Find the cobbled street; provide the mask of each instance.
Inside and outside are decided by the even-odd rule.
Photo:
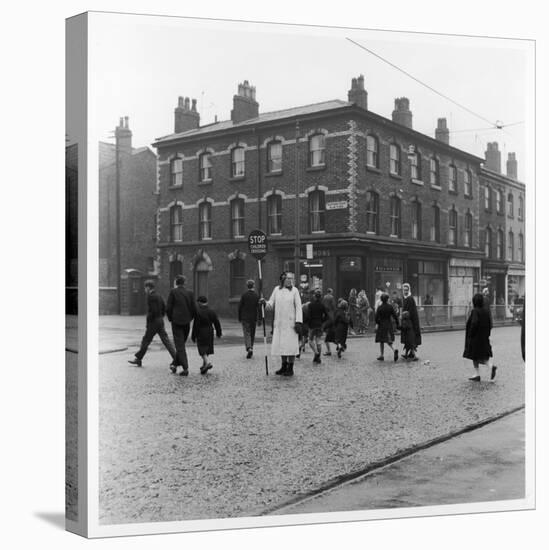
[[[339,476],[361,470],[385,457],[518,407],[524,403],[524,366],[520,354],[518,326],[494,328],[491,339],[498,371],[495,383],[467,381],[472,374],[471,362],[462,359],[464,332],[427,333],[419,350],[420,361],[413,363],[393,362],[386,351],[386,362],[376,362],[379,349],[371,337],[349,339],[349,348],[342,359],[326,356],[320,366],[313,366],[310,349],[297,362],[293,379],[273,375],[279,365],[270,361],[270,375],[265,376],[262,342],[256,342],[256,354],[252,360],[245,360],[243,347],[217,341],[212,370],[204,377],[198,373],[200,362],[194,345],[189,341],[190,375],[184,378],[170,373],[168,352],[155,345],[145,357],[142,369],[127,364],[137,349],[138,340],[126,351],[99,356],[100,456],[100,523],[105,524],[214,518],[258,515],[275,506],[317,488]]]

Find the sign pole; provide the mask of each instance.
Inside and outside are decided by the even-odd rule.
[[[261,304],[262,314],[263,336],[264,343],[264,347],[265,367],[267,377],[269,373],[268,370],[268,364],[267,341],[266,334],[265,311],[265,304]],[[261,260],[259,259],[257,260],[258,264],[259,284],[261,291],[261,298],[263,298],[262,272],[261,265]]]

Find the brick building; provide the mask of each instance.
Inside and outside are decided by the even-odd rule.
[[[495,303],[512,305],[516,299],[525,295],[525,185],[517,180],[517,161],[515,153],[509,153],[506,165],[506,174],[501,173],[501,155],[497,142],[488,143],[486,154],[486,161],[480,173],[481,199],[480,221],[482,245],[484,256],[482,263],[482,282],[486,284]]]
[[[115,144],[99,142],[99,307],[101,314],[109,314],[118,313],[120,308],[122,314],[140,314],[144,312],[143,279],[155,275],[157,197],[155,193],[156,187],[156,155],[149,147],[132,148],[132,134],[128,122],[128,117],[120,118],[120,123],[115,130]],[[120,186],[120,207],[118,213],[117,204],[117,180]],[[118,244],[117,218],[119,214],[120,229],[120,248]],[[120,275],[118,271],[118,249],[120,253]],[[119,305],[118,286],[122,289]]]
[[[433,296],[435,304],[469,304],[473,291],[479,288],[483,252],[479,240],[479,200],[481,165],[485,160],[451,146],[445,118],[438,119],[434,138],[413,130],[409,99],[397,97],[391,120],[367,110],[368,96],[362,76],[352,79],[347,101],[336,100],[260,114],[255,89],[245,80],[234,97],[230,120],[201,126],[195,100],[180,98],[175,111],[174,133],[155,140],[158,156],[157,191],[159,195],[157,256],[162,291],[167,292],[178,272],[185,274],[196,293],[208,294],[221,314],[232,314],[247,278],[257,278],[257,262],[247,254],[246,234],[259,227],[269,235],[270,252],[264,261],[263,271],[267,292],[276,284],[281,270],[297,271],[309,287],[333,287],[337,296],[348,296],[350,288],[365,289],[371,300],[377,288],[396,289],[407,279],[420,302],[427,293]],[[300,246],[300,266],[295,263],[296,228]],[[306,260],[306,244],[313,244],[313,259]]]

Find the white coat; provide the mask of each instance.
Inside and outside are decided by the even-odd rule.
[[[268,310],[274,308],[274,315],[273,334],[271,348],[271,355],[276,356],[290,355],[290,356],[299,354],[299,337],[294,328],[296,322],[302,323],[302,305],[298,289],[293,286],[289,289],[284,287],[280,288],[278,285],[273,291],[270,298],[266,304]]]

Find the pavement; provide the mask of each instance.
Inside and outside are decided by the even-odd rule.
[[[428,447],[350,481],[286,505],[281,505],[271,512],[272,515],[382,509],[498,501],[510,499],[521,499],[525,497],[525,420],[524,409],[500,418],[481,427]]]
[[[313,366],[310,350],[297,362],[293,379],[272,375],[278,364],[271,362],[270,376],[266,376],[260,343],[252,360],[245,360],[243,346],[217,341],[212,370],[203,377],[198,372],[200,361],[194,346],[189,344],[190,372],[188,378],[169,374],[169,354],[157,343],[144,358],[143,368],[130,367],[126,361],[136,352],[143,328],[136,327],[133,341],[126,335],[128,350],[99,356],[99,458],[100,468],[99,507],[101,524],[251,516],[261,515],[311,495],[341,479],[356,476],[387,460],[447,437],[524,406],[524,365],[520,355],[519,326],[495,328],[491,337],[498,371],[495,381],[470,382],[472,364],[462,358],[464,332],[447,332],[426,334],[418,362],[408,362],[376,361],[379,349],[369,337],[352,339],[343,358],[326,357],[320,366]],[[421,491],[413,486],[408,495],[391,501],[397,505],[408,505],[413,496],[423,506]],[[509,430],[501,430],[501,444],[523,453],[523,443],[507,440]],[[469,502],[483,497],[477,483],[464,490],[463,497]],[[381,495],[372,505],[390,497]]]

